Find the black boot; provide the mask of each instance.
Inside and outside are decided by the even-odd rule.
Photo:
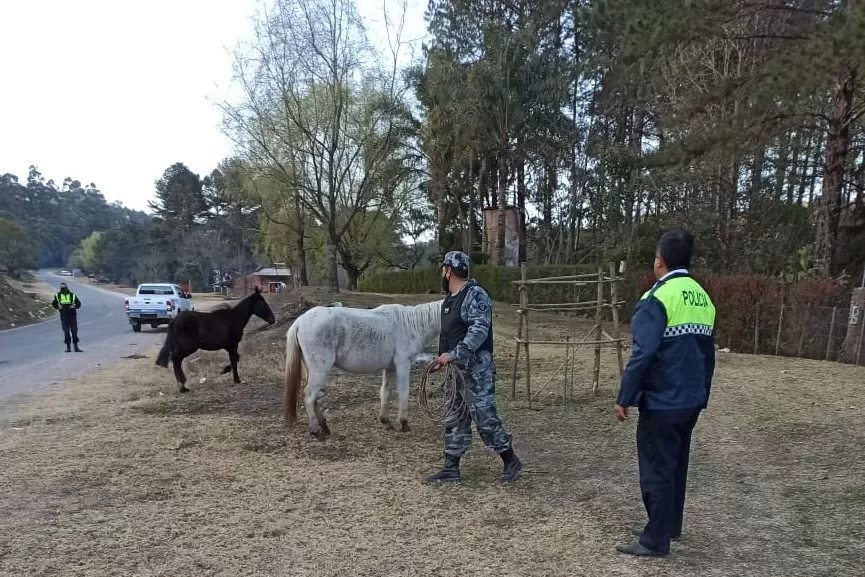
[[[71,346],[68,342],[66,345],[66,351],[64,351],[68,353],[72,352],[71,347]]]
[[[79,347],[77,343],[75,343],[74,346],[74,351],[79,353],[82,352],[83,352]]]
[[[512,448],[510,448],[500,454],[503,462],[503,470],[499,480],[506,482],[514,481],[519,473],[522,469],[522,463]]]
[[[439,472],[428,475],[424,478],[425,482],[430,483],[460,483],[461,481],[459,466],[460,458],[451,456],[446,454],[443,468]]]

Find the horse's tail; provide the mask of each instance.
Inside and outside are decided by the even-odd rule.
[[[286,354],[284,398],[284,415],[287,422],[290,426],[295,426],[297,418],[297,404],[300,387],[302,367],[301,365],[303,356],[297,336],[299,323],[297,319],[286,332]]]
[[[156,365],[164,368],[168,367],[169,358],[175,343],[175,327],[173,322],[170,322],[168,326],[166,338],[162,348],[160,351],[156,360]]]

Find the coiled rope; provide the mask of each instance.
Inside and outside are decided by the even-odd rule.
[[[433,373],[432,368],[437,364],[433,361],[425,366],[422,374],[418,393],[420,409],[429,419],[446,427],[454,425],[465,419],[469,416],[469,408],[467,396],[471,395],[461,370],[451,363]],[[431,384],[431,375],[445,377],[433,379],[439,383]]]

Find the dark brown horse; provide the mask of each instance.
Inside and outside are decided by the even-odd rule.
[[[230,364],[223,369],[221,375],[232,371],[234,383],[240,383],[237,368],[239,358],[238,349],[245,327],[252,315],[258,316],[272,326],[276,321],[274,315],[261,293],[259,287],[255,287],[255,292],[245,298],[232,308],[227,307],[219,308],[210,312],[182,311],[169,323],[165,342],[156,360],[156,365],[167,369],[170,358],[173,363],[174,372],[181,393],[189,391],[185,386],[186,378],[181,366],[184,359],[200,349],[210,351],[227,350]]]

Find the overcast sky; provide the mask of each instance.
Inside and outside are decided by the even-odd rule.
[[[93,181],[109,201],[119,200],[128,207],[144,210],[152,196],[154,183],[173,162],[183,162],[202,177],[233,152],[231,142],[220,132],[221,114],[215,104],[231,83],[231,52],[238,41],[248,35],[257,0],[152,0],[136,3],[116,0],[0,0],[0,52],[2,59],[3,88],[0,92],[0,174],[10,172],[25,181],[30,164],[37,166],[46,180],[54,179],[59,185],[67,175],[86,184]],[[386,41],[381,0],[358,0],[371,40],[384,47]],[[427,0],[408,0],[404,39],[419,38],[425,34],[423,15]],[[386,0],[390,11],[399,9],[398,0]]]

